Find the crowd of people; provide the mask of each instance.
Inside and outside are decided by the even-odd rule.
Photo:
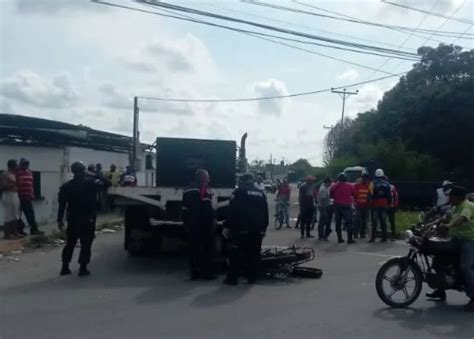
[[[369,242],[374,243],[378,233],[378,226],[381,225],[381,242],[387,242],[389,238],[394,241],[396,232],[395,215],[399,205],[398,193],[396,187],[389,182],[382,169],[378,169],[375,174],[375,178],[371,181],[368,174],[363,174],[355,184],[349,183],[345,174],[341,173],[335,182],[330,178],[325,178],[319,187],[315,184],[316,180],[313,176],[306,177],[304,182],[299,188],[298,198],[299,206],[299,213],[295,227],[300,229],[302,239],[307,238],[314,238],[310,231],[317,225],[318,237],[320,241],[328,241],[329,236],[332,232],[331,224],[334,217],[338,243],[344,243],[343,230],[347,231],[347,243],[353,244],[357,238],[363,239],[367,237],[367,225],[370,218],[371,222],[371,229]],[[277,202],[277,209],[283,211],[284,223],[290,228],[289,208],[291,191],[286,178],[278,187],[276,192]],[[391,232],[389,237],[387,230],[387,220],[390,225]],[[319,223],[316,217],[319,211]]]

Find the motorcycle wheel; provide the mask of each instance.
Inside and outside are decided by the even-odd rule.
[[[383,302],[389,306],[395,308],[406,308],[417,300],[422,290],[423,278],[422,273],[418,266],[404,258],[393,258],[382,265],[377,274],[376,281],[376,290],[378,295]]]

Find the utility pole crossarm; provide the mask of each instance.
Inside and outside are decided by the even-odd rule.
[[[340,90],[336,90],[333,88],[331,88],[331,92],[334,93],[336,93],[340,95],[343,101],[342,109],[341,124],[341,142],[343,139],[344,123],[345,103],[347,98],[351,95],[357,95],[359,91],[357,90],[354,92],[347,91],[345,88],[341,91]]]

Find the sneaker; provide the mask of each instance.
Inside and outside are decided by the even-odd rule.
[[[315,238],[313,235],[309,234],[305,236],[308,238]]]
[[[24,237],[28,235],[24,230],[20,230],[19,229],[18,234]]]
[[[72,274],[72,271],[68,268],[70,267],[63,267],[60,272],[60,276],[64,276]]]
[[[301,235],[301,239],[305,239],[305,236],[303,235]]]
[[[90,275],[92,273],[85,267],[81,267],[78,274],[79,277],[85,277]]]
[[[345,240],[344,239],[340,239],[339,238],[338,243],[345,243]]]
[[[383,243],[386,243],[387,241],[386,237],[385,239],[383,239],[379,242]]]
[[[354,244],[357,242],[355,241],[351,239],[352,240],[348,240],[347,243],[350,244]]]
[[[471,299],[468,304],[467,303],[464,307],[464,311],[469,312],[474,312],[474,299]]]
[[[390,238],[391,243],[392,242],[395,242],[397,240],[394,238]]]
[[[371,238],[368,242],[369,243],[375,243],[375,238]]]
[[[426,293],[426,297],[433,300],[446,301],[446,292],[443,290],[435,290],[431,293]]]

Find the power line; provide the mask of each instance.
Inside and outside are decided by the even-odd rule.
[[[418,12],[423,13],[425,13],[429,15],[448,19],[454,21],[467,24],[474,24],[474,21],[471,20],[454,17],[439,13],[431,12],[433,11],[428,11],[421,9],[401,4],[400,4],[385,0],[381,0],[382,3],[388,4],[390,5],[399,7]]]
[[[431,8],[429,12],[421,19],[416,28],[422,27],[421,26],[428,17],[430,12],[434,10],[438,4],[439,4],[440,0],[437,0]],[[413,35],[413,32],[411,32],[400,45],[399,48],[401,48],[405,46],[405,45]],[[374,74],[381,70],[392,58],[387,58],[378,68],[378,70],[374,72]],[[397,68],[399,66],[398,64]]]
[[[324,37],[282,28],[258,23],[250,21],[203,11],[181,6],[173,5],[168,3],[158,2],[154,2],[146,0],[134,0],[137,2],[151,5],[160,8],[164,8],[202,16],[211,17],[215,19],[223,20],[252,26],[267,30],[275,31],[281,33],[303,37],[309,39],[317,40],[335,44],[343,45],[347,47],[352,47],[367,50],[411,57],[418,56],[414,53],[401,51],[375,46],[362,44]]]
[[[363,20],[357,18],[351,17],[338,13],[339,17],[332,16],[299,9],[266,3],[264,2],[253,0],[241,0],[242,2],[254,5],[265,7],[297,13],[326,18],[331,19],[344,21],[376,27],[379,27],[399,31],[417,32],[421,34],[432,34],[443,37],[458,37],[460,33],[456,32],[448,32],[438,31],[426,29],[416,29],[404,26],[391,25],[374,22]],[[305,6],[321,10],[328,11],[315,6],[304,3],[299,1],[294,0],[292,1],[296,3]]]
[[[245,12],[245,11],[228,8],[209,3],[202,3],[202,5],[235,13],[243,14],[252,17],[263,19],[270,21],[288,25],[305,29],[321,32],[353,39],[393,47],[397,47],[397,45],[387,42],[377,41],[356,36],[352,35],[320,29],[287,21],[277,19],[261,15]],[[413,49],[407,49],[407,50],[417,51]]]
[[[394,77],[397,77],[405,74],[408,72],[403,72],[401,73],[395,74],[369,80],[355,83],[347,85],[335,87],[312,91],[307,92],[303,92],[285,95],[270,96],[260,97],[246,98],[228,99],[193,99],[173,98],[169,98],[151,97],[137,96],[141,99],[169,102],[177,102],[200,103],[211,103],[234,102],[246,102],[268,100],[281,99],[304,96],[312,95],[335,90],[347,88],[364,85],[365,84],[383,80]]]

